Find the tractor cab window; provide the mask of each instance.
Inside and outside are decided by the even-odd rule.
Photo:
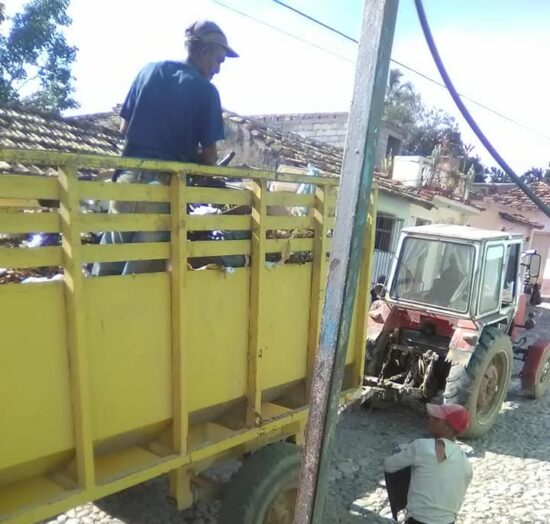
[[[501,287],[501,283],[504,261],[504,245],[494,245],[488,247],[486,252],[485,265],[483,275],[483,279],[481,287],[481,294],[479,308],[479,313],[483,314],[492,312],[499,308],[499,304]]]
[[[514,302],[517,292],[517,277],[518,265],[520,250],[520,244],[512,244],[507,247],[506,258],[506,265],[505,276],[503,284],[502,301],[502,306],[507,307]]]
[[[416,302],[463,313],[468,310],[471,282],[473,272],[474,248],[470,245],[462,244],[439,240],[432,240],[410,237],[405,239],[390,293],[392,299]]]

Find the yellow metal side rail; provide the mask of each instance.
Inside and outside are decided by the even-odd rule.
[[[16,409],[0,410],[0,424],[8,433],[0,438],[0,522],[35,522],[90,500],[97,499],[162,474],[170,473],[171,493],[182,508],[193,504],[191,481],[202,470],[223,459],[257,449],[273,441],[291,438],[300,443],[307,414],[307,390],[315,357],[326,274],[338,179],[135,159],[0,149],[0,162],[55,166],[58,177],[7,175],[0,176],[0,209],[14,198],[19,202],[39,199],[59,202],[53,211],[0,213],[0,234],[61,233],[61,246],[33,248],[0,246],[0,268],[62,267],[63,281],[0,286],[0,319],[12,318],[14,324],[0,328],[3,349],[0,358],[0,402],[20,404],[22,412],[36,410],[43,392],[59,385],[51,385],[38,368],[32,371],[34,356],[52,368],[52,378],[68,372],[67,393],[55,392],[63,405],[51,413],[59,417],[59,426],[71,428],[72,449],[48,447],[48,428],[41,443],[40,428]],[[345,399],[357,395],[362,384],[368,287],[374,225],[371,215],[345,381]],[[170,269],[163,273],[91,278],[81,268],[90,262],[167,259]],[[129,169],[171,173],[170,185],[122,184],[78,180],[78,172],[82,170]],[[170,213],[115,214],[83,213],[81,206],[83,200],[114,200],[169,203]],[[105,231],[170,231],[170,242],[147,242],[139,244],[84,245],[80,234]],[[195,271],[192,260],[233,255],[250,256],[250,266],[235,269],[235,277],[219,271]],[[187,186],[185,174],[248,180],[246,190]],[[250,240],[189,241],[190,231],[250,231]],[[128,298],[128,310],[143,316],[124,327],[125,317],[109,318],[124,313],[125,294],[152,306],[153,324],[141,326],[149,317]],[[192,203],[218,204],[242,211],[206,216],[188,215],[187,206]],[[271,181],[312,184],[316,192],[310,195],[268,191]],[[214,359],[200,354],[223,340],[223,334],[216,333],[218,319],[222,327],[235,326],[235,342],[220,348]],[[22,315],[27,309],[37,314],[37,323],[48,331],[42,356],[39,335],[28,333],[30,320]],[[283,264],[296,251],[311,254],[303,264]],[[280,213],[289,208],[308,208],[306,216]],[[263,262],[269,253],[281,255],[274,268]],[[235,304],[234,309],[208,302],[208,296],[219,297],[214,302]],[[273,318],[277,311],[283,319],[280,328]],[[290,328],[283,318],[299,317]],[[142,341],[158,334],[158,343]],[[204,318],[193,307],[195,301],[203,310]],[[13,375],[3,376],[3,369],[13,369]],[[61,415],[66,404],[69,420]],[[51,326],[49,314],[60,327]]]

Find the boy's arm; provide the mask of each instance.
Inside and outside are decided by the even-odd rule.
[[[415,443],[413,442],[408,445],[403,447],[399,452],[393,455],[386,457],[384,463],[384,472],[392,473],[414,465],[416,452],[415,449]]]

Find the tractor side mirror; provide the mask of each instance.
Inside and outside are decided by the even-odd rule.
[[[540,273],[541,259],[541,255],[537,253],[529,255],[528,262],[529,273],[532,278],[535,279],[539,278]]]
[[[527,269],[528,273],[531,278],[536,280],[540,276],[541,262],[541,255],[534,250],[531,250],[524,253],[522,258],[521,265]]]

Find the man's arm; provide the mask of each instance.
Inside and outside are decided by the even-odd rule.
[[[216,165],[217,159],[218,159],[216,142],[206,147],[203,147],[201,152],[199,156],[199,163],[206,165]]]
[[[386,457],[384,463],[384,471],[389,473],[393,473],[403,469],[414,465],[415,461],[415,448],[414,442],[404,447],[400,452],[393,455]]]
[[[122,118],[121,117],[121,122],[119,132],[124,136],[126,136],[127,131],[128,127],[128,122],[126,119]]]

